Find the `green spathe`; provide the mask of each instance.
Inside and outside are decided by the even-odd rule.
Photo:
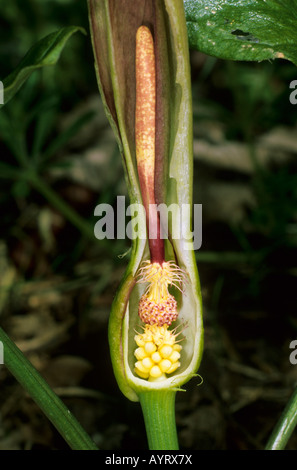
[[[183,0],[166,0],[159,2],[152,0],[123,0],[119,9],[117,0],[89,0],[90,22],[98,83],[108,117],[118,142],[124,165],[130,204],[142,204],[135,154],[135,42],[137,28],[143,24],[150,27],[154,38],[156,61],[156,153],[155,171],[156,183],[156,204],[177,205],[181,208],[188,205],[192,208],[193,148],[191,78],[186,24]],[[135,330],[140,327],[138,312],[139,301],[144,290],[144,286],[136,283],[136,275],[142,262],[150,259],[145,216],[138,217],[138,236],[132,240],[130,260],[112,306],[109,323],[109,342],[114,373],[121,390],[129,400],[138,401],[141,393],[147,391],[161,392],[169,389],[174,393],[195,374],[201,361],[203,342],[202,307],[200,286],[192,241],[187,240],[192,224],[192,209],[178,221],[173,212],[169,224],[169,238],[165,242],[166,260],[172,260],[187,273],[188,282],[179,302],[179,317],[175,326],[180,326],[183,331],[184,342],[180,369],[162,381],[154,382],[137,377],[134,371]],[[180,239],[173,239],[177,228],[182,235]]]

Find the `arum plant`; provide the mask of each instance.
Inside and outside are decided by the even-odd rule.
[[[137,214],[137,233],[132,242],[131,258],[113,303],[109,323],[109,343],[114,372],[121,391],[129,400],[141,402],[150,449],[178,449],[174,412],[176,392],[196,374],[201,360],[203,339],[202,312],[200,286],[193,248],[191,210],[185,211],[181,219],[179,210],[172,210],[168,229],[168,237],[164,239],[157,204],[170,208],[192,207],[192,111],[189,54],[183,0],[167,0],[163,2],[126,0],[120,3],[112,0],[89,0],[89,14],[98,83],[106,111],[118,142],[124,165],[130,201]]]

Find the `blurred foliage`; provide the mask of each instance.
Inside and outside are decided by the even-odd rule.
[[[257,203],[256,207],[247,211],[247,219],[256,231],[272,238],[278,244],[287,243],[296,245],[297,239],[293,238],[297,214],[297,194],[296,163],[290,159],[285,165],[277,162],[267,167],[262,166],[258,159],[254,144],[260,136],[278,127],[290,127],[294,136],[294,128],[297,124],[297,110],[290,102],[289,97],[290,93],[289,84],[297,76],[296,67],[288,62],[281,60],[257,63],[223,61],[207,56],[202,66],[195,67],[195,58],[193,70],[194,120],[197,138],[203,137],[199,132],[199,122],[217,122],[223,127],[225,139],[232,141],[239,141],[245,143],[250,151],[250,157],[254,171],[251,183]],[[232,174],[226,174],[227,180],[232,181]]]
[[[265,61],[258,63],[225,61],[207,56],[204,61],[196,66],[195,61],[196,53],[192,53],[193,60],[193,90],[194,100],[197,104],[197,118],[203,119],[216,120],[224,124],[226,131],[226,137],[230,139],[242,139],[253,138],[279,124],[294,126],[297,120],[297,113],[289,100],[290,91],[289,86],[290,82],[296,78],[296,67],[286,60]],[[200,110],[198,105],[202,105]]]
[[[3,209],[2,232],[10,241],[16,239],[26,240],[30,223],[30,204],[44,203],[26,180],[26,171],[34,170],[41,180],[47,177],[47,172],[55,167],[68,167],[71,172],[71,162],[65,162],[60,159],[63,149],[82,127],[94,117],[94,112],[89,110],[81,114],[65,128],[63,122],[66,116],[93,94],[98,94],[98,89],[94,69],[94,62],[89,37],[83,36],[78,39],[73,36],[65,48],[56,66],[35,72],[20,90],[11,102],[1,110],[0,117],[1,185],[0,203]],[[61,0],[51,1],[29,0],[24,2],[18,0],[0,4],[0,46],[1,80],[11,73],[32,46],[47,35],[65,26],[82,26],[88,33],[88,14],[86,2]],[[24,226],[21,221],[26,213],[29,218]],[[88,211],[91,215],[91,206]]]
[[[1,2],[0,9],[1,14],[0,23],[0,38],[1,76],[5,78],[16,66],[33,44],[50,33],[65,26],[81,26],[88,30],[88,15],[86,2],[78,0],[43,0],[14,0],[10,2]],[[89,92],[92,85],[96,87],[96,83],[93,71],[93,58],[87,38],[73,38],[67,50],[61,59],[60,66],[44,73],[46,77],[41,85],[57,90],[63,95],[64,104],[74,104]],[[79,65],[83,59],[83,67]]]

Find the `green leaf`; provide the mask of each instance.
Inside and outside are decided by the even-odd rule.
[[[190,47],[219,58],[231,60],[254,60],[259,61],[268,59],[283,58],[291,61],[297,66],[297,0],[184,0],[189,41]]]
[[[0,105],[0,108],[9,102],[34,71],[46,66],[55,65],[60,57],[61,53],[69,38],[75,33],[79,31],[85,34],[85,30],[80,27],[72,26],[63,28],[58,31],[52,33],[39,41],[32,47],[21,61],[15,70],[7,77],[3,80],[4,92],[4,104]]]

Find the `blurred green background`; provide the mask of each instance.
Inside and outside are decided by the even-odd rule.
[[[129,257],[129,240],[99,241],[83,232],[68,216],[68,206],[93,228],[96,219],[93,215],[95,206],[102,201],[116,205],[116,196],[126,194],[122,165],[115,141],[104,114],[97,87],[89,33],[87,5],[83,0],[13,0],[0,3],[0,79],[4,80],[34,43],[59,28],[72,25],[85,27],[88,35],[75,34],[68,42],[57,65],[35,72],[9,104],[0,111],[0,146],[1,162],[18,169],[20,177],[16,178],[1,170],[0,281],[0,312],[1,324],[66,403],[100,447],[108,450],[146,448],[146,441],[140,407],[127,401],[119,392],[112,373],[107,342],[107,325],[110,306]],[[290,103],[290,82],[297,78],[296,68],[288,62],[238,63],[218,60],[191,50],[194,121],[194,203],[203,204],[203,241],[201,249],[196,253],[204,300],[205,350],[200,372],[204,383],[193,380],[186,386],[187,394],[178,394],[176,412],[181,449],[258,449],[263,447],[296,382],[297,370],[289,361],[290,342],[296,338],[297,220],[297,116],[296,107]],[[64,449],[66,445],[5,368],[0,366],[0,449]],[[39,180],[52,189],[49,196],[22,177],[22,154],[38,172]],[[68,205],[61,211],[53,194]],[[297,449],[297,435],[290,439],[289,447]]]

